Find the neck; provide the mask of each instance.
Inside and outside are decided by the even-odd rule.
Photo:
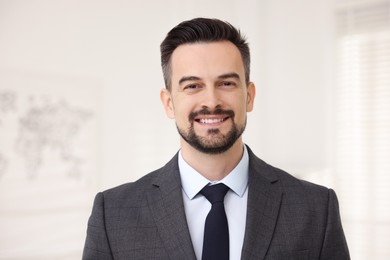
[[[219,154],[206,154],[199,151],[195,149],[187,143],[182,139],[181,142],[181,149],[182,155],[185,161],[198,172],[206,178],[211,181],[217,181],[222,179],[230,173],[237,165],[240,161],[242,157],[243,153],[243,143],[240,137],[236,142],[230,149],[223,153]]]

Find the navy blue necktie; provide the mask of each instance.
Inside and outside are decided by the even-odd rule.
[[[207,217],[205,222],[204,239],[203,245],[202,260],[229,260],[229,235],[228,224],[224,206],[224,197],[229,189],[230,188],[221,183],[215,185],[207,186],[202,189],[200,193],[208,199],[212,205],[212,207]]]

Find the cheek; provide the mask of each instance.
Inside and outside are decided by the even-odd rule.
[[[240,106],[236,108],[234,112],[235,112],[235,118],[236,122],[240,122],[240,123],[245,121],[247,113],[247,108],[246,103],[240,103]]]
[[[176,105],[175,103],[173,114],[174,112],[174,116],[177,122],[187,122],[188,120],[188,116],[190,112],[188,109],[188,107],[181,103],[177,103]]]

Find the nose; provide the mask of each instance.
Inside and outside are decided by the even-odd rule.
[[[221,106],[222,105],[222,101],[220,95],[215,87],[207,87],[203,93],[202,106],[202,107],[212,109],[214,109]]]

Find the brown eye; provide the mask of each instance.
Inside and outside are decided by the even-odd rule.
[[[189,84],[187,85],[182,89],[186,92],[191,93],[192,93],[196,92],[202,88],[202,85],[198,84]]]
[[[221,83],[221,86],[224,87],[233,87],[237,85],[233,82],[231,81],[230,81],[225,81]]]
[[[195,84],[192,84],[185,87],[187,89],[195,89],[199,87],[199,86]]]

